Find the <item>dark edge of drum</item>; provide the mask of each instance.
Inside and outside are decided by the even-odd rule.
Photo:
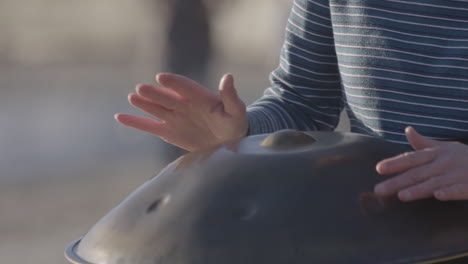
[[[457,263],[461,264],[463,263],[467,263],[468,252],[463,252],[461,253],[443,256],[438,258],[434,258],[434,259],[416,262],[413,264],[430,264],[445,263],[449,264],[450,263],[457,264]]]
[[[79,257],[76,253],[76,249],[78,246],[81,240],[81,238],[80,238],[71,243],[67,248],[65,252],[65,256],[67,260],[74,264],[94,264],[89,262],[88,262]]]

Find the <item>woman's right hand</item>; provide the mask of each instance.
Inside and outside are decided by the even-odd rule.
[[[219,95],[214,93],[197,83],[181,75],[164,73],[156,75],[156,80],[161,85],[138,85],[135,93],[129,94],[128,99],[130,104],[148,113],[156,118],[142,117],[126,114],[116,114],[115,119],[124,125],[132,127],[158,136],[172,144],[190,151],[219,143],[224,141],[243,137],[247,135],[248,124],[245,104],[240,99],[235,89],[232,74],[225,74],[219,84]]]

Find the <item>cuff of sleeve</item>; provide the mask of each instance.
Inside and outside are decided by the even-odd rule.
[[[257,110],[249,109],[248,112],[248,128],[247,135],[255,135],[259,134],[270,133],[274,131],[273,127],[269,124],[268,119],[268,117],[261,110]]]

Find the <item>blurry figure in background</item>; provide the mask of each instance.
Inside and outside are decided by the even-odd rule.
[[[212,53],[212,39],[209,12],[204,0],[167,0],[169,9],[167,36],[166,61],[167,71],[187,76],[200,83],[206,83],[207,74]]]
[[[165,56],[165,61],[166,71],[187,76],[200,83],[206,85],[208,77],[208,73],[212,56],[212,34],[211,30],[209,10],[204,0],[163,0],[168,7],[167,38]],[[182,149],[168,144],[164,154],[166,161],[169,163],[187,152]]]

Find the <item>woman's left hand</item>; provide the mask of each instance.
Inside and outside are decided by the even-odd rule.
[[[386,196],[397,194],[399,199],[403,201],[411,201],[430,197],[434,196],[437,199],[442,201],[453,200],[468,200],[468,146],[458,142],[440,141],[430,139],[419,134],[411,127],[407,127],[405,132],[409,142],[414,150],[403,154],[380,161],[376,166],[377,172],[382,175],[398,174],[396,176],[380,183],[375,186],[375,194],[382,196]]]

